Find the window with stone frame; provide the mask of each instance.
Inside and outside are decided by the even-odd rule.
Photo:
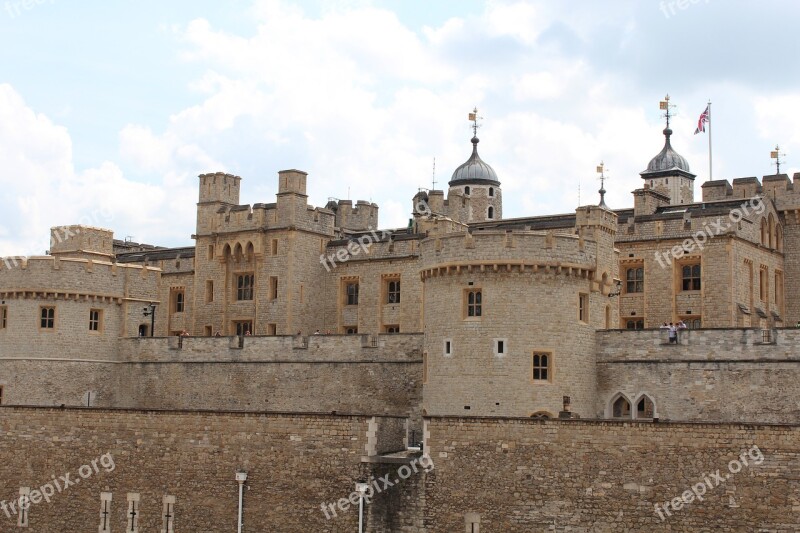
[[[345,326],[344,329],[345,334],[351,335],[352,334],[357,334],[358,332],[358,327],[354,325],[350,326]]]
[[[232,322],[233,323],[237,336],[241,336],[251,334],[253,333],[252,321],[248,320],[240,320]]]
[[[627,319],[626,324],[626,329],[644,329],[644,320],[642,319]]]
[[[768,301],[768,296],[769,292],[768,287],[768,269],[765,265],[761,265],[759,271],[759,296],[761,301],[766,302]]]
[[[102,310],[96,309],[90,309],[89,316],[89,330],[92,332],[100,332],[102,329],[102,318],[103,314]]]
[[[535,382],[541,382],[550,381],[552,377],[552,354],[548,352],[534,352],[532,358],[532,380]]]
[[[253,300],[254,280],[254,273],[244,273],[236,275],[236,301],[244,301]]]
[[[644,282],[644,269],[641,265],[636,267],[631,267],[626,270],[626,293],[639,293],[643,292]]]
[[[653,418],[654,414],[654,403],[646,394],[639,399],[637,403],[637,419],[649,419]]]
[[[578,318],[581,322],[588,323],[589,319],[589,301],[588,294],[582,293],[578,297]]]
[[[0,330],[6,329],[7,327],[8,312],[6,306],[0,306]]]
[[[387,295],[386,302],[388,304],[396,304],[400,303],[400,279],[387,279],[386,294]]]
[[[173,289],[172,294],[172,313],[183,313],[185,308],[185,291],[182,289]]]
[[[400,332],[400,328],[399,325],[385,325],[384,328],[384,332],[390,334],[395,334]]]
[[[42,306],[40,309],[40,329],[46,330],[55,328],[55,320],[56,310],[54,306]]]
[[[701,265],[698,261],[697,263],[685,264],[681,266],[681,291],[696,291],[701,289]]]
[[[631,418],[631,404],[625,397],[621,396],[616,399],[612,405],[612,418]]]
[[[482,289],[467,289],[465,292],[465,318],[481,318],[483,313],[482,304]]]
[[[359,283],[355,281],[345,283],[345,305],[351,306],[358,305],[359,299]]]

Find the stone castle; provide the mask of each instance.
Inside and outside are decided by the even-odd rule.
[[[121,473],[60,506],[34,506],[22,527],[53,528],[68,512],[82,528],[114,501],[114,524],[174,531],[228,531],[233,516],[201,480],[227,486],[236,468],[262,473],[249,487],[248,531],[350,531],[354,513],[332,519],[317,504],[348,496],[356,479],[371,479],[410,459],[418,444],[437,466],[374,498],[367,509],[367,531],[647,531],[701,529],[710,515],[731,530],[795,531],[800,525],[800,494],[790,481],[799,474],[800,362],[800,301],[800,189],[799,174],[705,182],[698,202],[690,166],[673,148],[668,126],[663,148],[648,164],[630,209],[610,209],[603,200],[562,215],[503,219],[501,179],[479,155],[475,136],[470,158],[453,172],[448,191],[422,190],[411,198],[412,217],[405,228],[378,229],[378,205],[363,201],[331,200],[324,208],[307,205],[307,173],[297,170],[280,171],[276,202],[240,205],[240,177],[224,173],[200,174],[194,246],[167,248],[116,240],[110,230],[80,225],[53,228],[48,256],[7,258],[0,262],[0,404],[0,452],[10,459],[0,469],[0,498],[31,488],[55,459],[75,458],[80,451],[114,449]],[[667,523],[652,513],[653,505],[680,493],[707,467],[756,443],[765,452],[766,465]],[[757,496],[768,479],[784,492],[766,505]],[[131,503],[150,496],[150,515],[130,516]],[[672,344],[662,323],[686,323]],[[53,456],[18,448],[32,439]],[[175,457],[188,463],[174,481]],[[669,464],[676,477],[650,469]],[[674,466],[676,449],[690,459]]]

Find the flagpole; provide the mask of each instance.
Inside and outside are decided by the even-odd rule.
[[[708,121],[709,129],[708,133],[709,133],[708,137],[709,149],[709,181],[713,180],[712,153],[712,132],[711,109],[711,102],[709,99],[708,106]]]

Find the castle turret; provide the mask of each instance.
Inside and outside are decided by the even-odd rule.
[[[481,159],[478,153],[477,146],[479,142],[477,135],[477,108],[469,117],[474,122],[473,129],[474,135],[471,141],[473,148],[470,158],[455,170],[449,183],[448,200],[448,215],[455,220],[462,222],[483,222],[489,220],[498,220],[502,218],[502,195],[499,181],[496,173],[492,167]]]
[[[668,95],[662,103],[662,109],[665,109],[666,127],[663,131],[665,138],[665,144],[661,151],[650,161],[646,170],[639,174],[645,182],[645,186],[668,197],[670,205],[694,203],[693,195],[695,174],[691,173],[688,161],[671,147],[671,136],[673,132],[669,125],[671,104]]]
[[[240,183],[241,177],[221,172],[199,175],[200,184],[197,217],[197,235],[203,234],[214,230],[214,223],[217,211],[221,208],[235,206],[239,204]]]

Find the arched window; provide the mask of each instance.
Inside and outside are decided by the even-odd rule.
[[[494,189],[493,187],[489,187],[488,191],[488,195],[489,197],[493,197],[494,195]]]
[[[487,218],[489,219],[493,219],[494,215],[494,207],[490,206],[489,205],[487,212]]]
[[[612,404],[612,410],[611,414],[613,418],[631,419],[631,405],[625,396],[620,394]]]
[[[470,188],[469,186],[465,186],[464,190],[464,194],[466,195],[470,195]]]
[[[530,417],[530,418],[535,419],[545,420],[553,418],[551,414],[545,411],[540,411],[533,413]]]
[[[701,264],[695,264],[693,265],[686,265],[682,267],[682,291],[701,290]]]
[[[650,397],[646,395],[641,395],[636,403],[636,419],[650,419],[654,418],[655,414],[655,407],[654,403]]]
[[[761,244],[764,246],[768,246],[768,228],[766,219],[762,218],[761,223]]]
[[[774,249],[776,246],[776,226],[775,219],[771,213],[769,216],[769,247]]]

